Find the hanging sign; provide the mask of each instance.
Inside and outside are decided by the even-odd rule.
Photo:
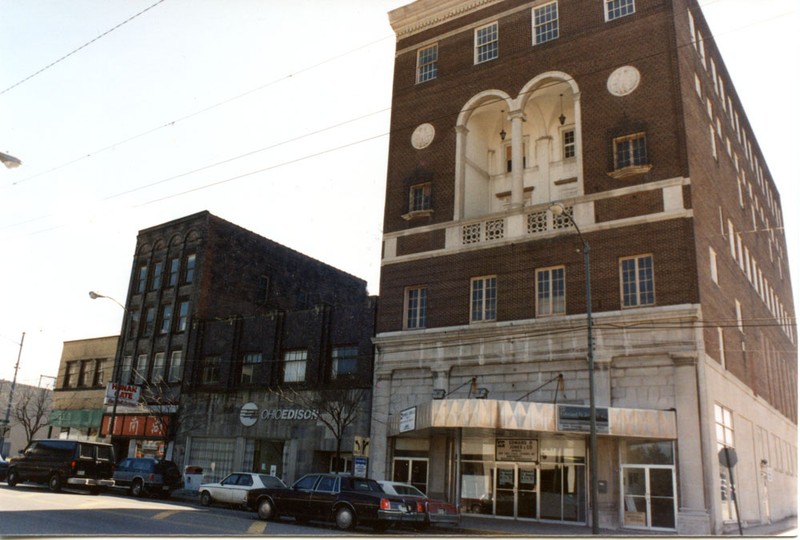
[[[401,433],[415,430],[416,411],[416,407],[411,407],[400,412],[399,431]]]

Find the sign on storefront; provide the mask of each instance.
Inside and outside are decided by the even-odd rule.
[[[367,478],[368,459],[364,457],[354,457],[353,462],[353,476],[360,478]]]
[[[590,433],[590,407],[574,405],[560,405],[558,409],[557,431],[580,432]],[[609,433],[609,417],[608,408],[602,407],[596,407],[595,411],[596,429],[597,433]]]
[[[141,387],[136,385],[132,385],[113,383],[108,383],[104,400],[104,405],[112,407],[115,403],[119,406],[135,406],[139,403],[141,396]]]
[[[538,461],[538,441],[530,439],[497,439],[496,442],[495,456],[497,461],[520,462],[533,462]]]
[[[399,432],[401,433],[415,430],[416,416],[416,407],[411,407],[411,408],[404,410],[400,412],[399,428]]]

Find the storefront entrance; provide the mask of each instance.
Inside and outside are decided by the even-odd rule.
[[[623,476],[623,488],[624,526],[634,528],[675,529],[674,468],[661,466],[635,466],[625,465],[622,472]]]
[[[505,464],[499,463],[495,471],[495,487],[496,499],[495,516],[537,518],[537,469],[534,465],[524,464]]]

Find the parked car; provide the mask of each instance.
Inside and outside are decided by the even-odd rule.
[[[378,531],[383,531],[393,525],[406,524],[414,526],[424,524],[425,510],[422,502],[412,497],[386,494],[375,480],[323,473],[304,475],[289,488],[270,488],[251,490],[247,498],[247,507],[256,511],[260,519],[271,520],[284,516],[294,517],[299,522],[315,520],[324,521],[333,521],[339,529],[349,530],[359,525],[369,526]]]
[[[117,465],[113,477],[116,487],[127,487],[131,495],[138,497],[157,494],[168,496],[175,490],[182,486],[182,476],[178,467],[174,462],[149,458],[125,458]]]
[[[84,487],[94,494],[98,494],[101,489],[113,486],[114,458],[114,450],[110,444],[71,440],[47,439],[31,441],[20,455],[10,460],[7,475],[7,484],[12,487],[22,482],[30,482],[47,484],[51,491],[58,492],[64,485]]]
[[[0,481],[4,481],[6,478],[8,467],[8,461],[5,460],[1,454],[0,456]]]
[[[416,487],[410,484],[392,481],[377,481],[382,489],[388,494],[411,496],[423,501],[426,514],[424,526],[435,525],[457,525],[460,518],[460,514],[458,508],[454,505],[445,501],[441,500],[430,499],[421,491]]]
[[[248,492],[254,489],[273,488],[287,488],[286,484],[280,479],[272,475],[257,473],[237,472],[229,475],[219,482],[200,485],[199,489],[201,505],[208,506],[215,502],[244,506],[246,503]]]

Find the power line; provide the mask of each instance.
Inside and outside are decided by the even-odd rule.
[[[108,30],[56,60],[45,66],[37,71],[14,84],[4,90],[0,91],[0,96],[19,86],[68,58],[119,28],[165,1],[166,0],[158,0],[158,1]]]

